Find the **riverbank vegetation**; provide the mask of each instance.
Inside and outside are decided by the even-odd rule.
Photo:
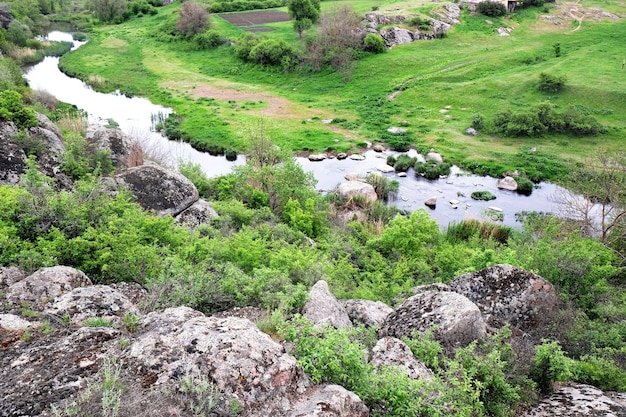
[[[268,311],[259,326],[273,336],[294,342],[294,354],[314,381],[342,384],[357,393],[376,415],[416,415],[507,416],[535,400],[540,391],[548,392],[555,381],[577,380],[609,390],[626,391],[626,331],[625,214],[623,138],[625,80],[619,78],[616,49],[626,28],[623,22],[588,22],[577,32],[550,31],[540,23],[540,10],[527,9],[508,19],[463,15],[461,24],[442,39],[397,47],[383,54],[366,54],[352,67],[350,77],[325,66],[318,72],[294,68],[288,72],[238,60],[229,44],[201,50],[195,40],[176,39],[166,42],[153,33],[179,11],[178,3],[119,25],[93,29],[88,45],[64,58],[65,71],[101,77],[100,89],[122,89],[174,107],[180,119],[173,128],[190,141],[248,152],[247,164],[222,177],[207,178],[196,164],[182,163],[181,168],[220,215],[193,230],[141,210],[126,192],[111,196],[100,179],[114,170],[106,154],[87,147],[83,115],[41,92],[30,92],[13,60],[1,58],[0,119],[31,127],[34,110],[45,113],[61,127],[65,142],[62,171],[75,181],[71,189],[62,189],[36,169],[37,146],[27,146],[30,156],[20,186],[0,185],[0,265],[22,267],[28,272],[58,264],[80,268],[96,283],[137,282],[150,292],[144,310],[185,305],[209,314],[235,307],[254,306]],[[457,275],[504,262],[535,272],[555,285],[561,304],[556,320],[529,335],[539,344],[535,350],[513,350],[507,327],[487,340],[451,352],[428,335],[406,339],[414,355],[428,365],[434,375],[431,381],[412,381],[392,368],[376,373],[362,361],[362,350],[373,345],[373,330],[318,330],[296,315],[313,283],[323,278],[337,297],[379,300],[395,307],[412,294],[413,286],[450,281]],[[403,214],[388,205],[316,193],[313,180],[294,160],[290,150],[347,150],[385,138],[442,153],[448,162],[456,162],[482,173],[519,169],[531,180],[565,177],[572,165],[578,168],[568,179],[592,201],[605,207],[600,235],[588,224],[535,212],[520,214],[520,230],[471,219],[441,230],[423,209]],[[541,132],[541,136],[501,137],[481,133],[475,137],[461,133],[474,121],[489,121],[505,108],[519,113],[547,100],[561,112],[573,105],[602,124],[606,132],[597,135]],[[566,86],[552,97],[537,89],[537,73],[567,73]],[[299,39],[290,22],[272,23],[268,38],[298,44]],[[210,25],[224,39],[238,39],[242,31],[213,14]],[[493,36],[495,23],[515,27],[511,38]],[[375,179],[381,198],[394,190],[394,184]],[[361,13],[383,4],[364,1],[350,3]],[[392,138],[386,130],[391,125],[407,128],[407,134]],[[593,76],[613,84],[583,82],[593,61]],[[417,164],[409,157],[390,161],[404,169]],[[588,222],[591,206],[580,207],[573,198],[569,208],[583,211]],[[594,165],[577,163],[590,153],[600,155]],[[555,37],[560,42],[560,57],[553,56]]]
[[[503,171],[524,170],[532,180],[558,180],[567,167],[576,164],[598,146],[618,150],[623,143],[625,82],[620,68],[619,41],[626,31],[624,19],[606,21],[585,20],[581,30],[573,31],[569,25],[556,25],[544,17],[565,13],[567,4],[532,7],[501,17],[489,18],[462,11],[461,23],[452,27],[445,38],[397,46],[382,55],[361,51],[346,65],[332,66],[329,61],[311,66],[308,44],[318,41],[321,28],[312,28],[301,42],[290,21],[254,25],[262,34],[245,34],[248,27],[233,26],[222,16],[210,14],[211,34],[220,41],[208,44],[218,45],[207,50],[192,39],[179,37],[163,42],[164,29],[178,18],[180,4],[161,7],[157,15],[133,18],[121,25],[93,29],[90,43],[62,59],[62,69],[87,81],[89,75],[98,74],[107,82],[98,88],[145,96],[156,102],[172,107],[181,118],[180,133],[198,148],[218,145],[225,149],[247,150],[244,128],[263,116],[270,136],[279,146],[296,151],[344,151],[358,148],[366,142],[385,142],[400,149],[412,146],[437,149],[449,161],[475,171],[500,176]],[[323,16],[347,5],[358,15],[403,6],[392,2],[321,2]],[[433,7],[428,3],[404,12],[427,16]],[[407,133],[398,137],[386,131],[391,126],[405,126]],[[496,36],[496,27],[512,28],[510,36]],[[620,13],[619,4],[601,4],[606,11]],[[480,133],[476,138],[463,133],[474,124]],[[256,46],[255,60],[241,60]],[[252,39],[257,39],[248,49],[242,56],[241,47]],[[530,148],[537,149],[531,157],[525,157]],[[555,55],[554,44],[559,43],[559,57]],[[342,120],[326,125],[323,120]],[[584,8],[596,5],[590,1]]]

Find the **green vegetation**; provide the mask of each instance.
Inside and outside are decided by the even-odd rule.
[[[476,192],[472,192],[471,197],[472,199],[477,200],[481,200],[488,201],[496,199],[496,196],[491,193],[492,192],[486,191],[474,191]]]

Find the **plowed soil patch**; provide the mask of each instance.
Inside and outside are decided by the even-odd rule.
[[[234,25],[242,27],[260,25],[269,23],[289,21],[290,19],[288,13],[280,11],[275,11],[272,10],[268,11],[248,12],[225,14],[217,14],[222,18]]]

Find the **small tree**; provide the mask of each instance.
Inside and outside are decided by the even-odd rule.
[[[127,0],[91,0],[91,9],[97,18],[103,22],[111,22],[115,20],[122,17],[127,10]]]
[[[484,1],[477,4],[476,10],[477,12],[486,16],[493,17],[504,16],[507,12],[506,6],[500,2],[492,1]]]
[[[179,12],[179,16],[176,27],[177,31],[183,36],[188,37],[196,35],[205,31],[209,26],[209,15],[207,9],[197,3],[191,2],[184,2]]]
[[[539,91],[546,93],[556,93],[561,91],[565,86],[566,80],[566,76],[560,76],[544,73],[543,72],[539,74],[539,81],[537,87]]]
[[[380,35],[371,33],[364,38],[364,49],[369,52],[376,53],[376,54],[385,52],[385,44],[383,39]]]
[[[294,19],[294,28],[298,33],[299,37],[302,38],[303,31],[309,29],[312,25],[318,21],[320,14],[320,0],[288,0],[287,6],[288,8],[289,16]]]

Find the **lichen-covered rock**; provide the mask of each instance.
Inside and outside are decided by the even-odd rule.
[[[26,278],[27,276],[24,270],[16,267],[0,267],[0,291],[5,292],[6,288]]]
[[[17,184],[20,180],[20,176],[26,171],[25,159],[26,161],[26,155],[22,148],[12,141],[13,136],[17,133],[17,128],[13,122],[2,122],[0,125],[0,185],[5,184]]]
[[[432,161],[438,163],[442,163],[443,161],[443,157],[432,149],[426,154],[425,159],[427,161]]]
[[[414,356],[408,345],[401,340],[393,337],[383,337],[372,349],[372,356],[370,363],[378,370],[385,366],[393,366],[403,370],[409,378],[416,380],[419,379],[431,379],[433,376],[432,372],[420,361]]]
[[[169,215],[176,216],[197,201],[199,197],[196,187],[181,173],[169,170],[154,164],[146,164],[128,169],[114,176],[114,182],[130,191],[139,205],[146,210],[154,210],[158,215],[163,216]]]
[[[519,415],[519,417],[620,417],[626,416],[626,394],[605,393],[599,389],[592,386],[581,384],[572,384],[567,386],[563,386],[558,389],[548,397],[542,400],[535,406]]]
[[[190,318],[180,325],[181,320],[194,314],[187,309],[177,309],[168,309],[161,313],[150,313],[146,318],[144,327],[147,331],[140,335],[128,349],[125,360],[140,373],[153,375],[153,379],[158,385],[177,378],[180,374],[190,370],[209,377],[225,395],[236,397],[243,406],[243,416],[270,415],[284,415],[291,409],[291,402],[310,385],[295,358],[287,354],[282,346],[263,333],[249,320],[231,317],[223,318],[198,316]]]
[[[88,286],[92,284],[89,278],[82,272],[74,268],[65,266],[57,266],[48,268],[42,268],[26,278],[19,281],[9,286],[7,290],[6,298],[8,302],[15,306],[20,306],[25,303],[32,309],[40,311],[42,310],[57,297],[78,287]]]
[[[107,150],[111,152],[110,157],[112,162],[115,167],[124,169],[142,165],[144,163],[143,152],[139,144],[119,129],[109,129],[97,124],[93,124],[88,127],[86,134],[87,141],[93,145],[96,149]]]
[[[475,340],[483,338],[486,334],[486,324],[478,307],[466,297],[460,294],[442,289],[441,286],[425,286],[416,288],[417,293],[408,299],[392,313],[388,316],[378,333],[379,337],[390,336],[399,338],[410,335],[414,332],[424,333],[436,325],[435,338],[451,346],[464,346]]]
[[[92,318],[100,318],[111,322],[111,323],[119,325],[127,312],[131,313],[138,317],[140,313],[136,306],[125,296],[107,285],[91,285],[93,286],[79,287],[56,298],[49,308],[44,311],[45,314],[54,316],[61,317],[67,314],[71,319],[71,324],[79,326],[84,325],[85,320]]]
[[[25,330],[33,325],[32,323],[16,315],[12,314],[0,314],[0,328],[2,328],[11,331],[16,331]]]
[[[360,181],[348,181],[343,183],[338,186],[337,191],[340,196],[344,198],[352,198],[356,196],[360,196],[364,197],[368,201],[376,201],[378,198],[375,190],[373,186],[367,183]]]
[[[559,300],[553,285],[544,279],[528,271],[506,264],[491,266],[475,272],[462,275],[453,280],[450,284],[451,289],[467,297],[479,307],[484,315],[492,315],[499,320],[525,331],[536,329],[551,320],[558,308]]]
[[[348,315],[343,307],[330,291],[326,282],[320,279],[312,288],[309,293],[310,300],[305,305],[302,310],[303,315],[316,325],[329,325],[338,328],[351,328],[352,324]]]
[[[360,323],[370,327],[380,327],[388,315],[393,312],[393,309],[380,301],[375,301],[355,299],[341,301],[342,306],[347,313],[352,323],[356,324]]]
[[[175,217],[176,224],[184,225],[192,229],[202,224],[207,224],[214,218],[219,217],[217,213],[213,208],[210,202],[203,199],[199,199],[188,208]]]
[[[3,350],[0,358],[0,417],[36,416],[49,409],[50,405],[71,397],[86,386],[87,379],[97,373],[101,363],[120,335],[120,331],[112,328],[99,327],[101,328],[81,328],[70,334],[64,334],[60,337],[55,334],[27,343],[20,339],[9,349]]]
[[[66,149],[62,138],[62,134],[59,128],[46,116],[40,113],[36,113],[38,125],[30,128],[28,132],[31,137],[41,140],[48,151],[59,155]]]
[[[300,398],[288,415],[288,417],[365,417],[369,416],[369,410],[357,395],[338,385],[324,385],[322,386],[315,386],[306,391]]]

